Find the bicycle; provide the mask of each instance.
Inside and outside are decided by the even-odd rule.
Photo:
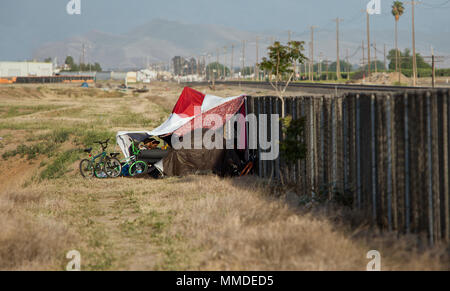
[[[88,153],[91,159],[83,159],[80,163],[79,167],[81,175],[85,178],[97,177],[98,178],[105,178],[107,177],[114,178],[118,177],[121,173],[122,167],[120,161],[116,158],[120,153],[112,153],[108,157],[106,150],[108,146],[109,138],[103,142],[101,141],[93,142],[101,145],[102,151],[101,153],[92,157],[92,147],[84,150],[84,152]],[[99,160],[97,163],[97,158]]]
[[[132,155],[127,159],[126,159],[121,162],[123,162],[130,167],[129,168],[128,173],[130,177],[133,177],[139,174],[147,173],[148,167],[147,163],[137,158],[141,151],[138,147],[136,147],[134,142],[132,142],[131,145],[131,149],[130,151]]]

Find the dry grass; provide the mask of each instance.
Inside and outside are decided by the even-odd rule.
[[[97,139],[113,136],[116,130],[130,130],[149,129],[168,116],[182,88],[175,84],[155,83],[150,86],[150,93],[137,96],[129,94],[122,97],[95,89],[82,89],[68,86],[0,86],[0,103],[8,114],[4,113],[0,118],[0,154],[13,153],[20,141],[26,139],[26,146],[38,145],[51,136],[58,140],[51,155],[41,154],[29,159],[18,155],[0,161],[0,269],[13,270],[63,270],[67,261],[65,254],[74,248],[82,253],[82,270],[365,270],[367,250],[376,249],[381,252],[383,269],[449,269],[448,248],[441,247],[430,250],[418,249],[410,240],[351,229],[337,222],[345,215],[336,211],[308,212],[292,207],[282,199],[271,196],[264,182],[254,178],[238,179],[223,179],[213,176],[192,176],[159,180],[129,179],[83,180],[78,173],[76,158],[82,157],[77,149],[91,145]],[[198,90],[221,96],[240,95],[239,87],[231,90],[218,85],[216,93],[203,86]],[[257,93],[251,89],[244,93]]]
[[[32,215],[27,210],[37,207],[43,207],[41,200],[42,196],[39,192],[25,191],[3,193],[0,198],[0,270],[55,270],[59,269],[63,261],[64,251],[69,245],[74,236],[64,224],[54,219],[50,219]]]

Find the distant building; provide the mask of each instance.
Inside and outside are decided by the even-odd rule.
[[[173,65],[173,69],[174,75],[179,76],[185,76],[190,75],[197,74],[204,70],[205,65],[194,58],[186,59],[180,56],[175,56],[172,60]]]
[[[184,67],[186,60],[183,58],[179,56],[175,56],[172,60],[173,64],[173,70],[175,75],[183,75]]]
[[[0,62],[0,78],[16,77],[39,76],[53,76],[53,63],[35,62]]]

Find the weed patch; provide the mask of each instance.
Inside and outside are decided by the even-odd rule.
[[[73,149],[65,152],[61,154],[41,172],[40,177],[41,180],[47,180],[59,178],[63,176],[68,171],[67,166],[73,163],[79,159],[81,151],[77,149]]]

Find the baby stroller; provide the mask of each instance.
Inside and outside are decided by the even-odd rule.
[[[153,165],[158,162],[162,159],[168,155],[167,150],[157,149],[146,150],[140,149],[139,145],[141,137],[137,140],[127,136],[126,142],[129,146],[127,150],[129,154],[127,159],[123,160],[124,164],[122,166],[122,175],[134,177],[138,175],[145,174],[149,174],[155,178],[163,176],[157,167]]]

